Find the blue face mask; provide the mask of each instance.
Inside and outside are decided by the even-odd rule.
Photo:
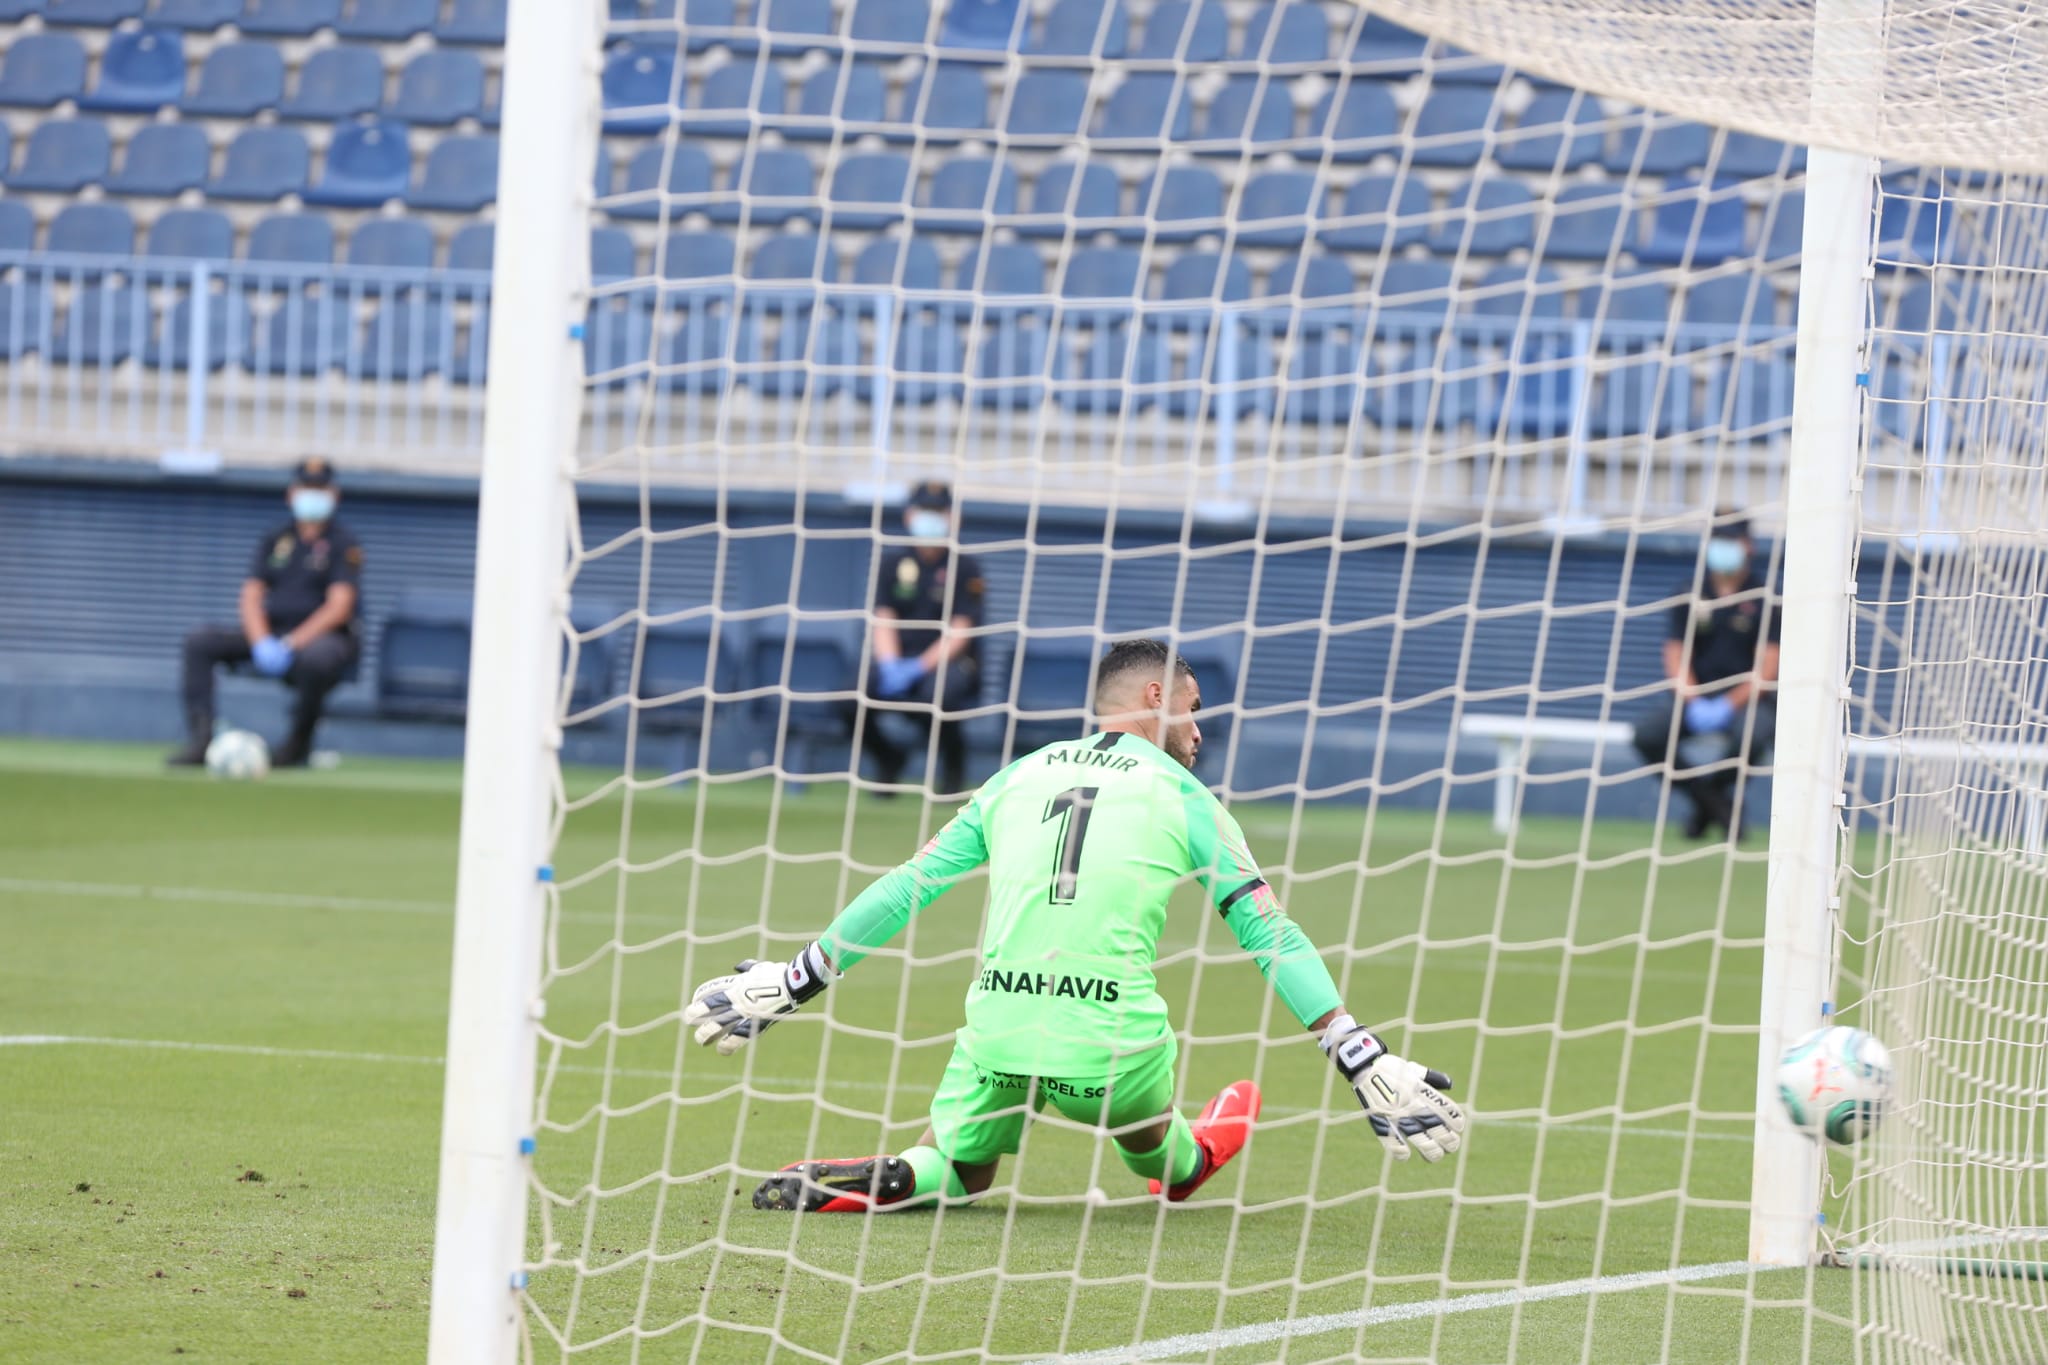
[[[298,488],[290,493],[290,508],[295,519],[302,522],[315,523],[324,522],[332,516],[336,505],[336,496],[330,489]]]
[[[946,539],[950,530],[950,518],[944,513],[931,510],[911,510],[906,519],[907,530],[914,539],[924,542],[940,542]]]
[[[1742,541],[1728,538],[1716,537],[1709,540],[1706,548],[1705,561],[1708,571],[1718,575],[1732,575],[1741,571],[1747,563],[1748,553]]]

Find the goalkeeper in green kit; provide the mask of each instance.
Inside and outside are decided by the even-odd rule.
[[[1186,1199],[1242,1149],[1260,1109],[1259,1089],[1246,1079],[1226,1086],[1191,1123],[1171,1106],[1176,1043],[1152,973],[1171,892],[1192,873],[1239,943],[1356,1092],[1381,1143],[1398,1159],[1413,1149],[1432,1163],[1459,1148],[1467,1124],[1442,1074],[1394,1055],[1347,1012],[1315,948],[1277,903],[1231,814],[1190,774],[1199,748],[1199,691],[1189,665],[1161,641],[1130,640],[1113,647],[1099,665],[1094,705],[1100,732],[1033,752],[996,773],[917,855],[870,886],[788,963],[748,963],[697,988],[683,1016],[698,1042],[730,1055],[815,996],[975,867],[989,864],[989,904],[980,970],[966,997],[965,1016],[920,1143],[899,1155],[796,1162],[764,1181],[753,1197],[756,1208],[809,1212],[916,1206],[976,1196],[991,1187],[1001,1156],[1017,1152],[1027,1117],[1050,1103],[1066,1117],[1107,1129],[1124,1164],[1172,1202]]]

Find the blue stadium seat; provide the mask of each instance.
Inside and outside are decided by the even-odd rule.
[[[1766,209],[1763,255],[1766,263],[1775,264],[1797,256],[1803,251],[1803,228],[1804,190],[1794,190],[1781,193],[1774,206]]]
[[[910,158],[895,152],[856,153],[841,160],[834,170],[827,191],[827,211],[834,229],[873,230],[885,228],[907,217],[912,177]]]
[[[732,376],[735,363],[747,363],[756,351],[751,330],[743,316],[718,308],[692,308],[682,314],[677,326],[662,341],[658,362],[663,368],[661,382],[668,390],[681,392],[716,393],[726,388]]]
[[[32,250],[35,244],[36,224],[33,212],[25,202],[18,200],[0,199],[0,251],[11,252]]]
[[[749,689],[766,689],[750,703],[757,722],[785,738],[787,771],[802,775],[813,771],[811,756],[817,744],[840,741],[849,730],[854,710],[842,696],[858,688],[859,627],[851,622],[784,617],[753,621],[744,682]]]
[[[468,593],[403,586],[382,628],[378,656],[378,711],[382,715],[450,719],[464,715],[468,688],[472,604]]]
[[[0,22],[11,22],[39,16],[46,0],[0,0]]]
[[[1706,166],[1712,147],[1714,130],[1704,125],[1661,115],[1650,115],[1652,126],[1647,140],[1641,121],[1625,125],[1619,131],[1606,159],[1608,169],[1617,173],[1628,173],[1636,170],[1653,175],[1665,175],[1698,170]]]
[[[258,222],[250,233],[244,254],[245,260],[253,264],[271,263],[289,265],[332,266],[335,255],[335,238],[332,223],[321,214],[281,213],[269,216]]]
[[[772,119],[784,113],[785,87],[779,68],[770,61],[749,61],[734,62],[714,69],[704,77],[693,103],[673,116],[676,126],[686,132],[704,136],[746,137],[753,131],[756,115]]]
[[[136,31],[118,31],[109,35],[96,86],[80,100],[81,108],[113,112],[153,112],[180,99],[184,89],[185,67],[182,38],[176,31],[144,29]]]
[[[1604,116],[1596,97],[1572,91],[1554,90],[1537,94],[1521,115],[1514,130],[1500,132],[1493,159],[1503,168],[1544,173],[1556,169],[1572,171],[1600,162],[1605,137],[1600,125]]]
[[[725,46],[735,51],[752,50],[758,43],[739,31],[735,0],[687,0],[682,8],[683,18],[682,26],[688,51],[695,53],[717,46]],[[674,41],[674,28],[665,25],[645,40],[667,46]],[[659,0],[650,9],[641,13],[659,13]]]
[[[227,215],[214,210],[181,208],[168,211],[158,217],[148,230],[143,254],[152,257],[229,260],[234,256],[234,229]]]
[[[451,313],[441,301],[404,297],[386,300],[371,317],[363,333],[358,372],[363,378],[408,382],[433,374],[447,374],[452,367],[455,336]]]
[[[1344,192],[1336,207],[1337,222],[1321,230],[1320,237],[1327,245],[1345,250],[1378,251],[1390,244],[1395,251],[1426,240],[1431,206],[1428,189],[1418,177],[1388,174],[1363,176]]]
[[[1073,70],[1026,70],[1012,86],[1003,128],[1012,138],[1046,142],[1067,142],[1078,136],[1089,109],[1089,79],[1086,73]]]
[[[482,114],[485,80],[481,60],[473,53],[461,50],[443,49],[420,53],[407,63],[401,75],[396,96],[387,111],[388,116],[407,123],[442,126]]]
[[[243,33],[278,36],[311,36],[321,29],[337,27],[340,20],[341,0],[247,0],[243,12],[235,21]]]
[[[155,6],[150,18],[155,24],[189,30],[212,30],[239,20],[242,9],[242,0],[155,0]]]
[[[1056,0],[1046,17],[1042,33],[1026,43],[1025,51],[1034,55],[1122,57],[1129,45],[1129,20],[1121,0]]]
[[[1121,186],[1111,165],[1100,161],[1079,163],[1062,160],[1049,163],[1040,174],[1031,194],[1029,217],[1015,226],[1019,236],[1061,238],[1072,232],[1080,237],[1107,226],[1121,215]]]
[[[940,61],[907,84],[901,96],[895,121],[898,126],[885,135],[899,139],[910,139],[922,132],[927,141],[955,140],[984,134],[990,130],[988,87],[980,69],[958,61]]]
[[[1229,29],[1227,14],[1219,0],[1159,0],[1151,8],[1140,45],[1133,55],[1140,58],[1179,59],[1190,64],[1223,61],[1227,56]]]
[[[1297,246],[1305,239],[1318,212],[1319,186],[1314,172],[1277,169],[1253,175],[1245,184],[1237,204],[1236,219],[1239,225],[1236,241],[1239,246]]]
[[[1432,231],[1429,244],[1433,253],[1454,256],[1462,252],[1478,255],[1496,256],[1534,246],[1536,206],[1533,194],[1522,181],[1511,177],[1494,175],[1467,181],[1454,188]]]
[[[1144,297],[1144,274],[1142,257],[1136,249],[1124,247],[1084,247],[1067,256],[1059,285],[1059,296],[1067,300],[1113,300],[1134,304]],[[1100,310],[1081,310],[1094,314],[1099,320]]]
[[[112,27],[124,20],[142,18],[146,0],[44,0],[41,10],[46,23],[54,25],[72,25],[92,27]]]
[[[1267,335],[1233,324],[1197,332],[1191,339],[1195,345],[1184,371],[1184,383],[1167,385],[1160,404],[1170,415],[1187,418],[1205,410],[1213,415],[1228,411],[1240,417],[1259,412],[1270,412],[1274,403],[1276,370],[1274,352]]]
[[[1432,258],[1390,260],[1373,284],[1372,299],[1376,307],[1372,327],[1376,337],[1406,337],[1434,344],[1435,335],[1450,321],[1455,275],[1449,263]]]
[[[1347,331],[1330,327],[1298,338],[1287,372],[1287,387],[1282,412],[1288,422],[1329,428],[1349,426],[1359,405],[1359,381],[1366,362],[1361,339]]]
[[[1495,105],[1491,90],[1448,86],[1435,88],[1415,111],[1411,132],[1414,144],[1409,156],[1416,165],[1465,167],[1475,165],[1487,152],[1487,131],[1495,118]]]
[[[636,247],[629,232],[616,228],[593,228],[590,232],[590,266],[593,279],[597,280],[629,278],[638,274]],[[487,241],[484,250],[487,269],[490,245]]]
[[[43,354],[51,348],[55,323],[50,292],[30,283],[0,282],[0,358],[13,359],[30,354]]]
[[[992,217],[1009,217],[1017,212],[1018,180],[1015,167],[1006,161],[999,164],[985,156],[955,156],[940,164],[929,180],[926,203],[914,212],[914,223],[919,232],[963,232],[981,235]]]
[[[969,400],[984,408],[1033,409],[1044,401],[1048,387],[1048,330],[1037,317],[1002,319],[983,327],[969,386]]]
[[[998,243],[985,248],[979,247],[969,250],[955,272],[955,288],[963,294],[977,296],[986,314],[1014,306],[1000,303],[1003,298],[1013,296],[1041,296],[1047,293],[1042,258],[1034,248],[1017,243]],[[962,307],[971,309],[974,299],[970,298]]]
[[[941,47],[955,49],[979,49],[995,54],[1016,50],[1028,32],[1031,20],[1030,6],[1017,0],[962,0],[946,5],[936,44]]]
[[[450,241],[445,266],[449,271],[490,271],[493,265],[495,227],[491,222],[467,224],[456,232]],[[609,232],[611,229],[593,229],[593,241],[599,232]],[[631,260],[631,247],[628,239],[628,260]],[[593,275],[598,274],[593,261]]]
[[[1375,367],[1360,401],[1363,414],[1380,430],[1430,428],[1448,433],[1490,422],[1495,404],[1490,381],[1479,376],[1480,355],[1470,344],[1455,342],[1441,352],[1433,337],[1420,345],[1408,345],[1383,367]]]
[[[1245,73],[1229,76],[1205,112],[1197,140],[1219,144],[1206,150],[1239,156],[1248,141],[1255,155],[1271,149],[1270,145],[1290,141],[1294,135],[1294,106],[1289,86],[1284,80]]]
[[[418,181],[407,195],[407,203],[414,208],[455,212],[473,212],[494,201],[499,174],[500,140],[494,135],[454,135],[441,138],[431,149]]]
[[[750,307],[807,308],[818,302],[819,288],[837,278],[836,257],[825,239],[814,234],[790,233],[768,237],[753,248],[745,266],[745,301]]]
[[[10,190],[70,193],[108,178],[112,142],[106,126],[97,120],[63,119],[39,122],[32,133],[19,169],[5,178]]]
[[[1634,205],[1625,182],[1604,182],[1568,185],[1553,197],[1551,225],[1544,254],[1552,258],[1607,261],[1617,252],[1632,247]]]
[[[862,286],[886,286],[913,292],[930,292],[940,289],[941,265],[937,250],[929,241],[918,237],[905,238],[879,238],[868,244],[856,257],[851,276],[851,283]]]
[[[508,0],[455,0],[448,17],[436,27],[435,32],[439,41],[482,46],[502,46],[505,40]]]
[[[6,52],[4,65],[0,65],[0,105],[50,107],[66,100],[77,100],[84,92],[86,53],[78,40],[66,34],[32,33],[18,36]]]
[[[86,365],[115,365],[142,354],[148,345],[151,316],[147,294],[139,287],[123,284],[88,286],[77,291],[68,310],[58,321],[51,352],[53,361]]]
[[[593,299],[586,319],[584,337],[586,373],[604,377],[596,381],[601,388],[618,388],[644,381],[650,365],[653,343],[653,312],[640,297],[610,296]]]
[[[1463,311],[1472,316],[1518,323],[1525,317],[1531,320],[1563,319],[1567,311],[1567,292],[1559,273],[1547,266],[1532,267],[1522,264],[1502,264],[1483,274],[1463,301]]]
[[[745,618],[722,620],[707,614],[646,628],[640,646],[636,695],[640,703],[636,713],[642,730],[702,734],[719,699],[738,690],[739,661],[747,656],[749,634]]]
[[[1128,407],[1136,412],[1160,403],[1165,385],[1171,381],[1173,358],[1167,331],[1149,326],[1119,325],[1094,327],[1072,362],[1054,354],[1052,396],[1063,409],[1109,417]]]
[[[785,124],[784,136],[800,140],[831,140],[838,135],[850,142],[862,131],[844,125],[870,125],[883,123],[886,88],[880,69],[870,63],[855,63],[845,66],[829,66],[814,73],[801,85],[796,112],[798,119]]]
[[[1319,252],[1291,253],[1277,261],[1268,278],[1266,293],[1299,299],[1303,308],[1348,311],[1358,290],[1352,271],[1343,257]],[[1304,318],[1304,325],[1310,322],[1326,323],[1335,319],[1326,314],[1313,318]]]
[[[281,50],[268,43],[236,42],[217,45],[203,62],[196,87],[180,103],[180,109],[188,115],[215,117],[250,117],[282,103],[286,68]]]
[[[1806,148],[1801,145],[1790,145],[1755,133],[1728,131],[1723,134],[1723,143],[1713,168],[1715,175],[1754,178],[1778,176],[1782,170],[1789,173],[1803,171],[1806,166]]]
[[[333,121],[376,111],[383,100],[384,70],[379,50],[365,46],[335,46],[315,50],[300,71],[296,88],[278,108],[282,117],[310,121]]]
[[[927,0],[854,0],[847,34],[855,45],[885,44],[884,50],[869,55],[886,56],[889,49],[921,46],[925,41],[930,27],[930,6]]]
[[[135,239],[134,223],[127,209],[111,203],[73,203],[61,209],[50,223],[44,249],[54,254],[128,255],[133,251]]]
[[[1093,636],[1025,636],[1018,640],[1012,668],[1017,697],[1014,718],[1015,752],[1021,754],[1053,742],[1078,738],[1084,734],[1094,665],[1102,647]]]
[[[754,226],[777,225],[799,218],[814,219],[816,214],[813,164],[807,154],[797,149],[753,146],[747,155],[734,165],[728,181],[728,193],[711,201],[707,215],[715,222],[740,222],[743,217]]]
[[[1349,58],[1351,65],[1389,68],[1387,74],[1399,76],[1420,68],[1428,48],[1428,38],[1368,11],[1355,35]]]
[[[307,203],[372,208],[405,196],[410,182],[411,160],[407,131],[403,124],[382,121],[338,126],[329,144],[321,180],[304,192]]]
[[[1697,266],[1716,264],[1744,253],[1746,238],[1746,212],[1739,181],[1719,180],[1704,185],[1685,176],[1666,181],[1665,191],[1652,212],[1649,237],[1638,245],[1635,253],[1639,261],[1659,264],[1684,262]]]
[[[336,27],[338,35],[345,38],[385,41],[403,40],[433,29],[439,14],[439,0],[352,0]]]
[[[602,102],[606,113],[602,129],[607,133],[655,133],[669,126],[671,104],[680,104],[682,91],[676,79],[676,65],[673,51],[633,45],[612,55],[605,64],[601,79]],[[612,113],[613,109],[635,111]]]
[[[1356,77],[1323,95],[1306,125],[1312,136],[1319,136],[1331,144],[1330,156],[1336,161],[1364,161],[1392,150],[1402,128],[1401,116],[1389,87],[1377,81]]]
[[[305,138],[293,128],[259,126],[247,128],[237,134],[225,153],[221,174],[206,187],[209,198],[272,202],[288,194],[303,194],[310,170],[310,153]]]
[[[1186,252],[1173,259],[1162,276],[1160,298],[1164,301],[1200,301],[1239,302],[1252,298],[1253,286],[1250,269],[1242,259],[1234,255],[1226,259],[1214,252]],[[1217,278],[1221,268],[1221,286]]]
[[[956,320],[942,312],[908,309],[898,323],[891,377],[891,400],[898,405],[926,406],[944,399],[958,402],[964,394],[965,353],[961,330]],[[876,382],[872,366],[855,377],[853,388],[862,401],[874,401]]]
[[[1684,369],[1672,366],[1663,346],[1671,303],[1670,289],[1658,281],[1622,275],[1612,280],[1607,290],[1582,294],[1581,315],[1599,319],[1593,345],[1607,357],[1593,379],[1587,406],[1588,431],[1598,437],[1667,433],[1686,404]]]
[[[1775,322],[1776,293],[1766,278],[1748,272],[1711,277],[1693,282],[1686,290],[1681,313],[1682,322],[1705,330],[1696,334],[1681,333],[1676,342],[1682,350],[1715,345],[1724,346],[1772,327]]]
[[[1321,6],[1308,0],[1284,0],[1279,4],[1267,3],[1254,9],[1238,46],[1239,57],[1269,65],[1283,63],[1320,64],[1328,60],[1330,27]]]
[[[793,54],[834,46],[837,31],[830,0],[761,0],[755,9],[756,23],[767,33],[772,49],[779,54]]]
[[[1134,201],[1135,219],[1118,230],[1118,235],[1126,240],[1143,240],[1148,235],[1160,242],[1187,242],[1204,233],[1221,233],[1227,220],[1224,188],[1214,173],[1204,166],[1179,165],[1149,173],[1139,185]]]
[[[1192,122],[1192,98],[1182,77],[1172,72],[1139,72],[1128,75],[1103,105],[1096,129],[1097,138],[1106,141],[1128,140],[1155,141],[1163,136],[1185,141],[1190,135]]]
[[[209,174],[211,151],[204,129],[195,124],[173,123],[149,123],[139,128],[127,143],[122,167],[104,183],[108,193],[128,196],[171,197],[203,187]]]
[[[365,222],[352,231],[344,261],[349,266],[408,271],[424,271],[432,268],[435,242],[432,229],[420,220],[380,217]]]
[[[671,218],[699,210],[711,201],[713,166],[709,155],[703,148],[679,141],[671,147],[658,140],[640,149],[629,164],[623,195],[642,197],[608,205],[607,212],[612,218],[626,220],[656,220],[665,214]],[[667,165],[666,189],[658,193],[665,161]]]
[[[671,292],[680,298],[714,298],[728,296],[731,287],[722,282],[736,273],[736,254],[734,240],[723,232],[679,231],[669,234],[662,245],[660,266],[663,279],[690,281],[710,280],[716,283]]]
[[[258,372],[279,375],[313,376],[340,369],[353,371],[357,363],[357,327],[351,296],[338,289],[317,293],[295,288],[285,294],[279,307],[252,339],[250,366]]]
[[[251,308],[245,295],[234,291],[218,291],[207,294],[204,332],[198,353],[207,370],[218,370],[231,363],[238,365],[246,363],[252,329]],[[159,332],[149,340],[144,363],[153,368],[189,369],[194,359],[193,330],[196,306],[190,293],[181,293],[165,318]]]

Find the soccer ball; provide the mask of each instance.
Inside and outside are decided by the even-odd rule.
[[[267,744],[258,734],[245,730],[226,730],[215,737],[208,746],[205,757],[208,771],[215,778],[234,780],[256,780],[266,776],[271,765]]]
[[[1867,1032],[1844,1026],[1829,1026],[1803,1037],[1784,1053],[1778,1071],[1779,1092],[1786,1111],[1794,1125],[1810,1134],[1819,1133],[1835,1145],[1851,1146],[1871,1134],[1891,1102],[1893,1069],[1887,1048]]]

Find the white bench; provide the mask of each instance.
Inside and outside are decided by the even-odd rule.
[[[1468,714],[1459,721],[1460,736],[1493,740],[1496,748],[1492,822],[1495,833],[1507,834],[1513,822],[1517,784],[1525,774],[1524,755],[1547,743],[1566,743],[1593,750],[1596,762],[1608,746],[1632,746],[1634,727],[1628,722],[1480,714]],[[2038,856],[2048,847],[2048,744],[1994,743],[1965,745],[1952,739],[1910,736],[1872,737],[1851,735],[1846,742],[1846,756],[1890,762],[1905,754],[1920,759],[1996,760],[2021,772],[2015,785],[2025,790],[2026,812],[2023,833],[2024,851]]]

